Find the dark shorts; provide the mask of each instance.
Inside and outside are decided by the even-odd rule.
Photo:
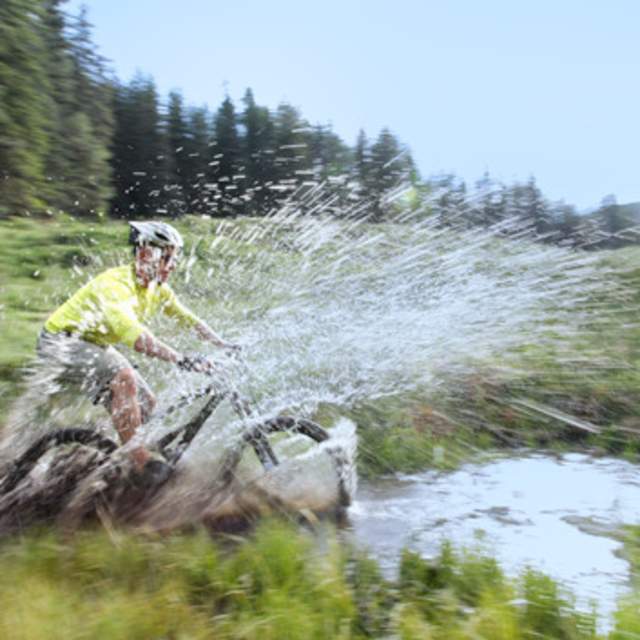
[[[46,369],[49,380],[64,390],[77,389],[87,396],[94,404],[103,404],[109,411],[111,408],[111,382],[120,370],[134,367],[121,353],[111,346],[104,347],[88,342],[73,334],[59,333],[51,333],[42,329],[37,344],[37,359],[36,366],[40,369]],[[145,409],[149,400],[153,395],[147,383],[137,371],[135,371],[139,400]]]

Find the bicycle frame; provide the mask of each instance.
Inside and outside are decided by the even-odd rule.
[[[179,460],[205,423],[224,399],[228,397],[235,412],[243,421],[252,417],[252,412],[247,402],[234,390],[218,391],[213,383],[195,393],[184,396],[175,404],[165,411],[163,415],[168,415],[187,403],[201,397],[209,396],[207,401],[197,414],[185,424],[162,436],[151,448],[157,448],[174,470]],[[0,496],[9,493],[27,476],[46,452],[56,446],[75,443],[93,447],[107,454],[105,463],[118,446],[114,441],[89,429],[72,428],[55,431],[40,438],[14,462],[11,469],[0,482]],[[306,419],[299,419],[288,416],[278,416],[260,423],[248,426],[242,442],[251,445],[263,467],[268,470],[280,464],[266,436],[269,433],[284,431],[300,433],[318,442],[323,442],[329,438],[328,433],[320,426]]]

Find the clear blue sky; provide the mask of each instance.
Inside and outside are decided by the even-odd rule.
[[[128,81],[138,69],[153,76],[162,94],[181,88],[187,103],[219,106],[226,86],[237,107],[246,87],[251,87],[258,103],[274,108],[284,99],[293,104],[312,122],[330,123],[346,142],[353,144],[360,126],[373,138],[386,125],[409,145],[423,176],[450,170],[472,182],[485,171],[507,182],[534,174],[547,197],[565,200],[583,208],[598,204],[602,197],[613,192],[620,202],[640,201],[640,3],[636,0],[325,0],[315,3],[290,0],[85,0],[100,52],[110,59],[118,77]],[[82,2],[72,0],[67,7],[74,11]]]

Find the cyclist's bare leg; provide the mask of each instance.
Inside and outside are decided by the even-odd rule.
[[[119,435],[123,445],[130,440],[142,423],[142,412],[137,393],[138,390],[134,368],[126,368],[120,370],[113,379],[110,386],[111,390],[111,416],[114,427]],[[134,449],[131,454],[135,464],[139,467],[143,467],[150,457],[149,452],[141,446]]]

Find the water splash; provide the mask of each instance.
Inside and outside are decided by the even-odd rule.
[[[236,384],[259,406],[262,417],[293,408],[309,415],[322,401],[344,406],[379,397],[419,389],[434,389],[443,383],[442,372],[470,371],[482,361],[506,368],[516,366],[508,354],[523,345],[545,346],[567,357],[579,357],[578,340],[588,335],[594,325],[611,319],[610,301],[601,300],[619,267],[607,266],[601,255],[540,243],[520,221],[504,221],[489,228],[444,227],[438,215],[430,215],[429,208],[411,211],[398,207],[391,222],[372,223],[364,217],[325,215],[323,211],[334,203],[320,190],[313,190],[264,218],[210,223],[210,235],[201,236],[188,259],[181,283],[202,315],[225,335],[243,344],[246,367],[234,369]]]
[[[439,390],[450,380],[450,372],[470,372],[482,362],[508,370],[518,366],[510,354],[526,345],[543,346],[565,360],[602,365],[603,352],[591,353],[584,346],[592,332],[615,319],[611,303],[611,283],[621,268],[604,260],[605,252],[589,253],[542,243],[521,220],[504,220],[490,227],[469,227],[463,215],[439,208],[437,192],[416,211],[404,203],[405,185],[386,195],[384,204],[390,212],[386,222],[371,222],[367,200],[337,195],[333,187],[308,185],[293,193],[283,206],[260,218],[198,221],[192,224],[197,235],[172,283],[182,297],[222,335],[244,345],[243,365],[226,359],[214,350],[210,356],[223,360],[236,387],[257,407],[256,420],[289,410],[310,416],[322,401],[342,406],[418,389]],[[201,384],[196,375],[180,375],[154,360],[142,359],[139,366],[160,391],[161,410],[174,403],[178,395]],[[173,336],[167,341],[182,349],[203,347],[183,337]],[[620,284],[614,293],[622,306],[629,306],[628,292]],[[153,437],[166,426],[159,418],[147,428]],[[209,434],[213,440],[228,432],[218,424]],[[233,432],[242,424],[230,417]],[[163,326],[151,327],[163,336]]]

